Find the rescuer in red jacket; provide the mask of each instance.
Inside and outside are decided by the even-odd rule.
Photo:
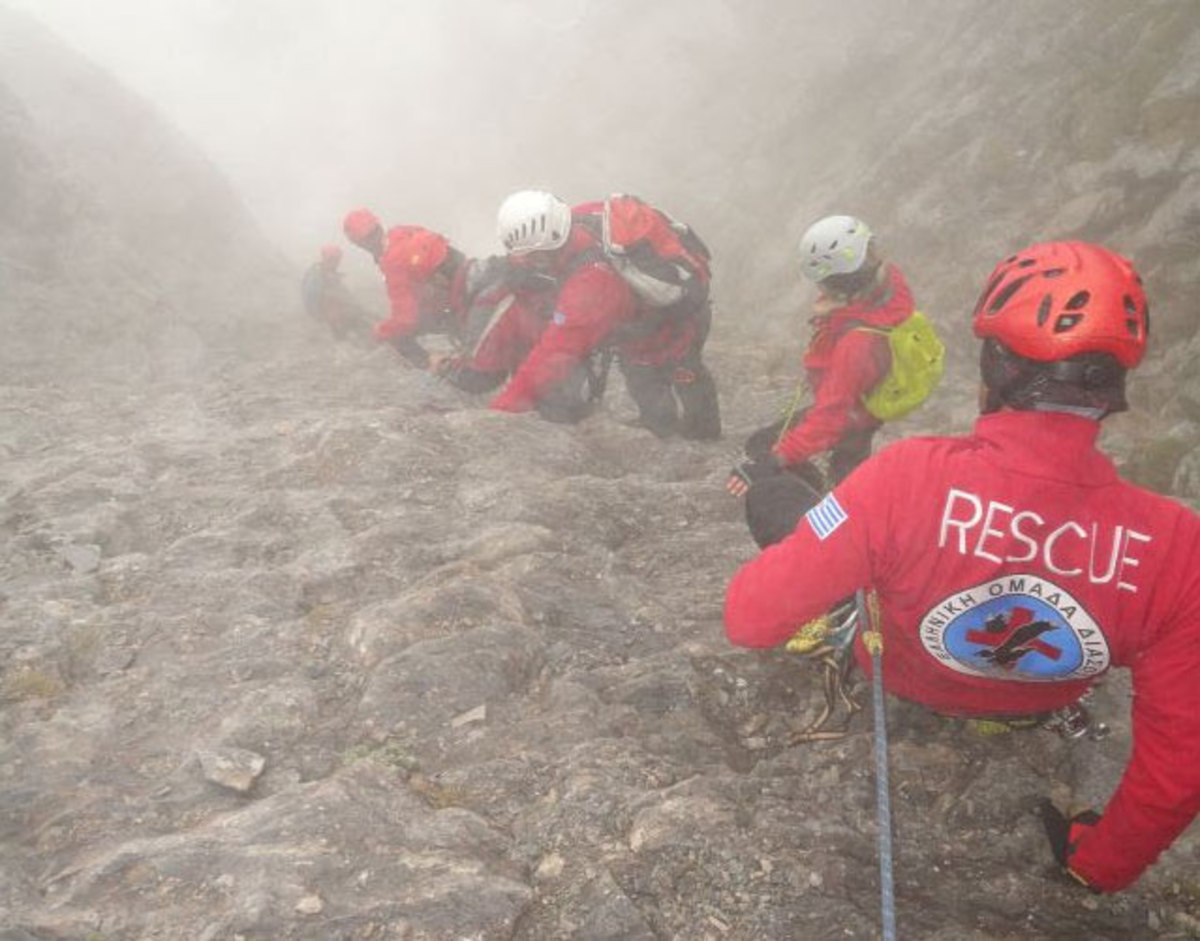
[[[970,436],[904,439],[864,463],[799,520],[794,532],[740,569],[728,588],[725,617],[728,639],[742,646],[765,647],[785,643],[797,627],[862,587],[874,588],[882,605],[883,683],[893,693],[950,715],[1032,715],[1070,705],[1112,666],[1128,667],[1133,678],[1133,751],[1121,781],[1101,817],[1091,812],[1068,818],[1047,805],[1045,823],[1056,856],[1080,882],[1100,891],[1116,891],[1132,883],[1200,812],[1200,528],[1197,514],[1177,503],[1124,482],[1095,444],[1100,418],[1125,408],[1124,377],[1144,356],[1148,325],[1146,298],[1138,275],[1127,260],[1101,247],[1077,241],[1035,245],[1001,262],[988,281],[974,313],[974,331],[981,338],[982,414]],[[858,661],[869,672],[871,662],[858,642]]]
[[[431,356],[430,371],[466,392],[476,394],[492,392],[507,380],[533,348],[548,324],[557,292],[555,279],[514,263],[506,255],[468,261],[463,289],[453,292],[453,311],[457,352]]]
[[[467,268],[465,256],[451,245],[444,236],[418,226],[396,226],[385,231],[378,218],[366,208],[348,212],[343,222],[344,233],[350,242],[371,253],[384,278],[390,309],[389,318],[375,325],[374,334],[379,340],[390,344],[410,363],[420,368],[429,367],[429,354],[417,341],[417,336],[427,333],[452,333],[454,329],[453,312],[455,293],[462,291]]]
[[[702,299],[682,312],[652,310],[639,300],[606,253],[597,224],[605,204],[597,202],[571,208],[552,194],[541,191],[520,191],[507,198],[499,210],[498,228],[503,243],[514,261],[555,278],[559,286],[550,323],[528,356],[491,403],[492,409],[517,412],[536,408],[546,416],[545,404],[555,398],[580,403],[563,417],[570,421],[588,414],[590,403],[601,396],[607,372],[606,351],[613,350],[644,425],[661,437],[675,433],[694,438],[719,438],[721,424],[714,380],[700,358],[711,316],[705,282]]]
[[[800,254],[803,273],[820,287],[811,321],[812,335],[803,359],[806,382],[813,398],[812,405],[754,433],[746,442],[747,461],[730,476],[726,489],[735,496],[743,496],[753,481],[788,469],[815,476],[804,464],[818,455],[829,452],[829,483],[834,485],[870,454],[872,438],[882,423],[863,407],[863,399],[887,374],[892,360],[886,335],[866,328],[893,328],[914,313],[913,296],[899,267],[881,257],[870,228],[859,218],[836,214],[814,222],[801,239]]]

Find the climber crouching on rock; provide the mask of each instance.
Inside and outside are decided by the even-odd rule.
[[[794,532],[741,568],[728,587],[725,615],[727,636],[735,644],[756,648],[783,644],[803,624],[858,589],[871,588],[880,599],[884,688],[952,716],[1039,716],[1072,704],[1113,665],[1130,668],[1133,686],[1133,751],[1119,785],[1102,813],[1065,814],[1047,803],[1044,808],[1046,831],[1055,857],[1077,881],[1097,891],[1113,892],[1131,884],[1200,813],[1200,713],[1195,686],[1200,675],[1200,518],[1186,507],[1122,481],[1095,443],[1102,418],[1126,408],[1125,377],[1145,355],[1149,320],[1141,279],[1128,261],[1103,247],[1079,242],[1038,244],[1001,262],[987,282],[974,312],[974,331],[981,340],[981,414],[972,435],[900,440],[861,465],[801,519]],[[871,664],[859,638],[855,654],[865,672]]]

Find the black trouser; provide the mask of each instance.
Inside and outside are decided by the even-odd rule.
[[[622,359],[620,365],[629,393],[638,407],[642,423],[660,438],[676,433],[687,439],[708,440],[719,438],[721,434],[720,408],[715,380],[702,360],[702,351],[711,323],[711,306],[707,302],[696,316],[700,326],[693,344],[680,361],[652,366],[629,363]]]
[[[543,419],[557,423],[577,423],[591,414],[595,406],[595,399],[592,393],[588,362],[576,368],[564,379],[549,389],[536,406],[539,414]]]

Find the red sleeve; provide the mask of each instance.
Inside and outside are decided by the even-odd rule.
[[[836,344],[830,366],[824,373],[815,392],[814,402],[801,422],[789,432],[774,450],[788,464],[798,464],[833,447],[842,436],[861,400],[886,374],[889,365],[887,357],[879,355],[888,340],[880,334],[855,329],[848,332]]]
[[[375,334],[378,339],[384,341],[413,334],[417,330],[419,308],[418,301],[419,282],[415,280],[404,270],[389,266],[384,269],[385,284],[390,304],[390,317],[375,325]]]
[[[1195,540],[1187,550],[1176,553],[1180,566],[1192,569],[1181,582],[1181,589],[1168,595],[1177,603],[1176,611],[1164,612],[1164,627],[1157,638],[1133,663],[1133,750],[1128,766],[1098,825],[1082,837],[1069,866],[1097,888],[1112,892],[1131,884],[1200,813],[1200,704],[1196,692],[1200,669],[1200,575],[1195,572],[1200,540]]]
[[[524,411],[533,408],[553,386],[567,377],[589,352],[598,346],[616,325],[628,319],[633,314],[633,302],[629,287],[617,273],[605,265],[589,264],[571,275],[561,289],[550,324],[503,390],[491,401],[490,408],[504,411]]]
[[[771,647],[785,642],[806,622],[871,582],[872,560],[871,542],[873,531],[883,531],[871,521],[886,525],[887,496],[884,488],[889,476],[882,468],[882,454],[862,464],[826,498],[801,519],[794,533],[747,563],[735,574],[726,592],[725,629],[730,642],[745,647]]]

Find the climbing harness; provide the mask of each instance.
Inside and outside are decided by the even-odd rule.
[[[1068,741],[1087,739],[1093,741],[1103,740],[1112,731],[1106,723],[1096,720],[1086,703],[1091,699],[1092,690],[1088,690],[1076,701],[1053,711],[1020,716],[996,716],[972,717],[966,721],[967,728],[979,736],[988,737],[1022,731],[1039,729],[1053,732]]]
[[[863,626],[863,644],[871,655],[872,671],[874,738],[874,749],[876,768],[876,791],[881,900],[882,934],[884,941],[896,941],[896,923],[893,872],[893,858],[885,701],[882,677],[882,658],[883,640],[879,625],[880,621],[877,596],[861,588],[856,594],[856,604],[860,622]]]
[[[789,745],[840,740],[848,735],[850,719],[862,709],[851,688],[850,678],[854,665],[851,644],[860,622],[859,612],[853,600],[848,599],[801,627],[787,643],[785,650],[811,660],[821,667],[823,674],[824,705],[820,714],[802,730],[789,737]],[[826,728],[840,705],[846,712],[840,728]]]

